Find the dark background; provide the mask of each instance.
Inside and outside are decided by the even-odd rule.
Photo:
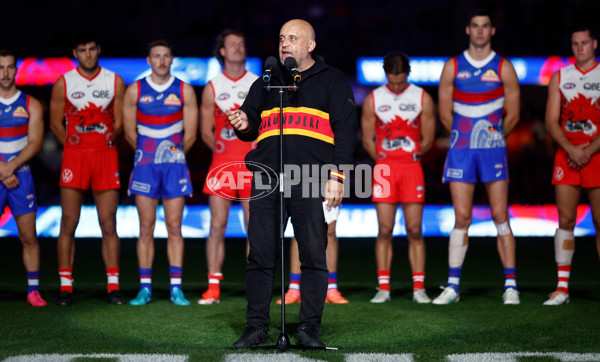
[[[292,18],[302,18],[312,23],[316,31],[317,51],[330,64],[343,70],[354,83],[358,56],[381,56],[390,51],[399,50],[411,56],[454,56],[469,45],[464,31],[469,12],[483,6],[491,11],[497,32],[493,39],[493,48],[504,56],[570,56],[570,31],[574,25],[581,23],[593,24],[598,34],[597,18],[600,13],[600,0],[544,1],[540,0],[500,1],[438,1],[432,0],[398,1],[359,0],[305,1],[191,1],[139,1],[38,1],[2,1],[1,15],[3,32],[0,47],[12,48],[21,57],[71,57],[72,36],[80,29],[91,30],[100,35],[103,57],[144,57],[148,41],[162,38],[172,42],[176,56],[208,57],[212,55],[216,35],[225,27],[243,31],[247,38],[247,55],[263,58],[277,53],[279,29],[283,23]],[[507,139],[511,180],[510,203],[527,204],[554,203],[551,181],[552,159],[555,147],[543,128],[546,86],[521,86],[521,121],[517,128]],[[48,128],[43,152],[32,161],[40,205],[59,204],[58,177],[61,157],[59,148]],[[448,139],[438,119],[437,137],[434,149],[423,157],[427,186],[427,203],[451,203],[448,187],[440,183]],[[206,197],[200,193],[212,155],[199,139],[187,157],[196,193],[190,203],[206,203]],[[126,185],[132,165],[133,152],[122,139],[120,143],[122,185]],[[50,87],[22,87],[24,91],[38,97],[47,107],[50,97]],[[359,164],[372,162],[359,144],[355,159]],[[478,187],[475,198],[476,203],[487,203],[484,188]],[[121,204],[132,204],[123,186]],[[427,91],[437,100],[437,87],[426,87]],[[355,91],[363,93],[371,91],[354,84]],[[371,201],[353,198],[350,202],[367,202]],[[196,91],[199,97],[202,91],[200,86]],[[48,127],[48,113],[44,118]]]

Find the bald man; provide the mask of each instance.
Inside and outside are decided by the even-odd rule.
[[[284,226],[290,217],[298,243],[301,266],[301,302],[297,339],[298,345],[319,348],[325,347],[318,334],[327,290],[328,274],[326,261],[327,227],[323,212],[324,199],[327,209],[339,206],[343,197],[345,175],[340,171],[344,165],[352,165],[356,139],[358,119],[351,87],[347,78],[342,72],[325,64],[319,57],[313,54],[316,46],[314,31],[311,25],[303,20],[295,19],[284,24],[279,35],[279,56],[281,64],[272,70],[271,86],[289,85],[293,83],[291,75],[282,65],[287,58],[294,57],[301,79],[297,82],[298,90],[284,89],[283,101],[284,123],[284,169],[290,180],[286,180],[284,196]],[[253,83],[244,103],[238,110],[226,114],[239,139],[248,142],[257,141],[257,148],[249,152],[246,158],[247,166],[254,174],[251,196],[248,238],[250,247],[246,277],[246,289],[248,302],[246,315],[247,326],[243,334],[233,345],[237,348],[249,348],[267,342],[269,326],[269,309],[272,297],[274,268],[279,251],[279,193],[265,191],[266,186],[271,190],[277,188],[279,169],[279,93],[275,90],[266,91],[264,81],[260,79]],[[260,163],[261,169],[252,166]],[[323,169],[324,164],[332,167]]]

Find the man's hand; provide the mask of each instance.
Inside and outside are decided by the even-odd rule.
[[[585,149],[587,142],[586,144],[576,145],[572,146],[567,152],[568,152],[569,159],[572,163],[578,167],[577,170],[584,166],[590,161],[591,157]],[[572,167],[570,163],[569,166]]]
[[[244,111],[239,110],[232,111],[228,111],[226,112],[229,122],[234,129],[239,131],[243,131],[247,129],[249,126],[248,118]]]
[[[8,164],[9,163],[4,162],[0,162],[0,180],[3,180],[7,178],[8,177],[13,175],[13,171]]]
[[[331,209],[332,207],[336,207],[340,205],[342,201],[344,193],[344,187],[343,183],[341,183],[335,180],[328,180],[325,191],[325,199],[327,202],[327,210]]]
[[[3,179],[2,182],[6,187],[6,188],[11,189],[15,188],[19,186],[19,180],[16,176],[16,175],[13,174]]]

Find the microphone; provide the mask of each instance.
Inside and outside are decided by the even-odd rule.
[[[285,59],[284,64],[285,68],[289,71],[292,76],[294,82],[300,82],[301,80],[301,76],[297,68],[297,64],[296,60],[292,57],[289,57]]]
[[[262,78],[264,83],[270,83],[271,79],[272,71],[277,65],[278,61],[277,60],[274,56],[271,56],[266,59],[265,64],[265,69]]]

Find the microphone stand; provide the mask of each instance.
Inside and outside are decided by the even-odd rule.
[[[283,108],[283,93],[285,89],[296,91],[300,88],[295,81],[293,85],[283,86],[272,86],[269,84],[265,86],[265,90],[278,89],[279,97],[280,119],[279,126],[280,131],[279,140],[279,191],[280,213],[279,237],[280,239],[281,273],[281,331],[276,345],[268,345],[252,347],[251,349],[278,349],[284,353],[287,349],[308,350],[339,350],[335,347],[315,347],[296,345],[292,345],[285,328],[285,269],[284,236],[285,225],[284,224],[284,179],[283,146],[284,123]]]

